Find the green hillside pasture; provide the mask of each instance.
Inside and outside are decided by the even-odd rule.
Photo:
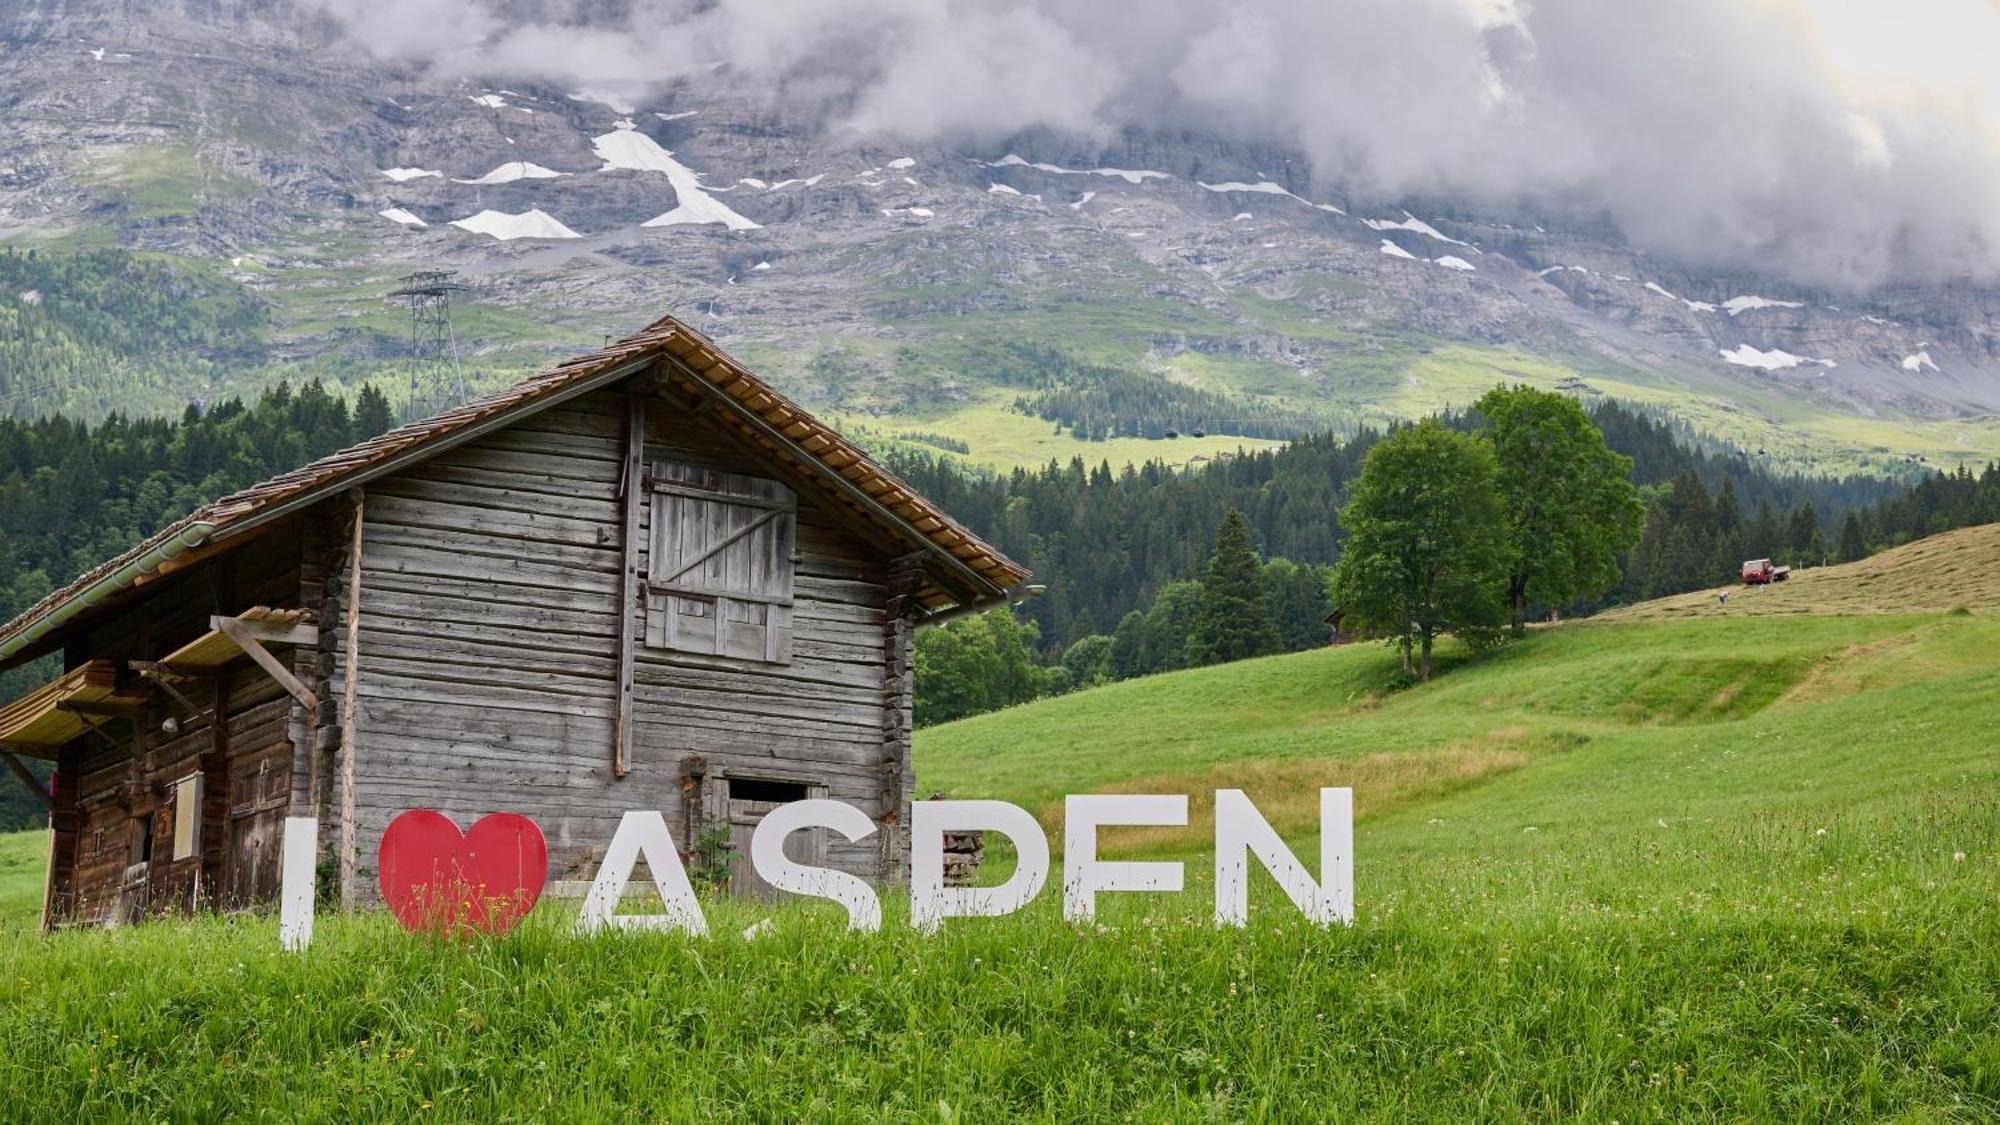
[[[1446,647],[1447,673],[1430,686],[1400,691],[1394,654],[1381,644],[1355,645],[1134,680],[919,732],[917,761],[924,789],[1015,800],[1055,822],[1060,794],[1114,787],[1190,793],[1229,780],[1273,811],[1294,800],[1304,820],[1280,825],[1301,830],[1318,814],[1305,792],[1325,784],[1354,784],[1363,819],[1459,784],[1535,765],[1511,784],[1602,812],[1605,790],[1596,782],[1583,791],[1542,778],[1574,769],[1657,798],[1681,784],[1660,762],[1685,759],[1689,769],[1724,770],[1722,788],[1695,795],[1706,801],[1748,793],[1769,800],[1799,784],[1792,772],[1848,764],[1857,784],[1876,774],[1875,757],[1936,764],[1944,745],[1960,745],[1971,759],[1988,757],[1971,701],[1990,698],[2000,667],[2000,618],[1909,613],[1851,617],[1755,618],[1619,625],[1580,624],[1543,632],[1462,668],[1463,649]],[[1946,724],[1950,738],[1919,755],[1893,751],[1903,737],[1826,741],[1827,728],[1866,732],[1883,710]],[[1828,695],[1820,685],[1864,683],[1883,691]],[[1813,698],[1812,707],[1786,705],[1792,692]]]
[[[38,922],[42,905],[49,836],[43,830],[0,834],[0,941],[9,933],[26,928],[33,928]]]
[[[764,907],[720,904],[708,941],[656,934],[572,941],[554,903],[505,940],[456,944],[405,938],[379,915],[324,919],[308,956],[282,955],[271,919],[158,923],[116,933],[0,934],[0,1076],[21,1119],[210,1119],[247,1113],[296,1120],[750,1119],[877,1120],[1390,1120],[1991,1120],[2000,1107],[2000,753],[2000,621],[1984,616],[1908,615],[1567,626],[1400,692],[1382,647],[1350,647],[1135,681],[922,732],[919,785],[1049,808],[1063,791],[1246,787],[1307,856],[1314,840],[1305,795],[1323,782],[1357,786],[1357,924],[1323,931],[1305,924],[1260,875],[1247,931],[1210,929],[1205,824],[1187,836],[1107,835],[1107,855],[1178,855],[1190,864],[1185,896],[1106,895],[1100,927],[1059,920],[1054,885],[1017,918],[956,920],[935,940],[913,935],[894,900],[881,935],[847,935],[826,906],[782,906],[769,934],[738,937]],[[1908,651],[1974,653],[1922,663],[1920,674],[1839,675],[1889,659],[1891,640]]]

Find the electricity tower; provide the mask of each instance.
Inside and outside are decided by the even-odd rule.
[[[451,280],[454,271],[426,270],[407,275],[391,296],[408,298],[411,316],[409,383],[411,418],[424,418],[464,402],[468,398],[450,320],[451,293],[464,291],[467,287]]]

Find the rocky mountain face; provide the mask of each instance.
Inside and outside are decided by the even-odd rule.
[[[648,90],[565,89],[506,74],[440,86],[371,62],[281,4],[0,2],[0,238],[14,245],[120,245],[202,264],[269,296],[279,315],[282,355],[393,356],[396,319],[384,296],[394,276],[418,268],[455,269],[487,316],[460,330],[468,349],[524,357],[566,355],[672,309],[814,397],[887,412],[907,408],[908,385],[882,375],[926,348],[987,333],[1036,340],[1238,394],[1357,410],[1409,399],[1405,365],[1440,349],[1546,361],[1546,378],[1648,390],[1656,406],[1700,399],[1691,421],[1754,416],[1739,436],[1780,433],[1798,416],[1865,419],[1898,436],[1939,425],[1931,450],[1976,460],[1993,454],[1986,417],[2000,410],[2000,293],[1971,285],[1851,294],[1796,289],[1770,277],[1716,275],[1644,257],[1590,215],[1485,215],[1443,199],[1364,205],[1319,187],[1300,157],[1207,135],[1130,133],[1096,143],[1036,134],[981,148],[916,145],[848,136],[776,103],[725,71]],[[832,347],[852,363],[815,364]]]

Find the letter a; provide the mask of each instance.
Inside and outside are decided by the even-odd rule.
[[[589,935],[607,926],[628,929],[680,929],[697,936],[707,934],[706,922],[662,815],[654,810],[625,812],[577,919],[577,931]],[[666,913],[658,915],[620,916],[615,913],[639,858],[646,861]]]

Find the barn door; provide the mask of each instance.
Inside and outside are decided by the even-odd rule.
[[[779,893],[756,875],[751,859],[752,836],[763,817],[783,804],[799,800],[825,798],[828,789],[824,785],[785,779],[733,775],[711,778],[707,802],[711,820],[720,819],[728,825],[730,837],[730,888],[733,894],[777,899]],[[797,831],[786,838],[784,851],[788,858],[805,865],[824,866],[827,842],[825,829],[816,828]]]
[[[284,728],[290,709],[290,698],[279,698],[231,717],[229,738],[227,850],[224,875],[224,905],[230,909],[241,909],[276,901],[280,878],[283,821],[289,806],[291,785],[291,748]]]
[[[651,527],[646,604],[646,642],[652,648],[786,664],[791,660],[794,587],[793,554],[796,531],[796,495],[778,482],[674,462],[655,463],[651,480]]]

